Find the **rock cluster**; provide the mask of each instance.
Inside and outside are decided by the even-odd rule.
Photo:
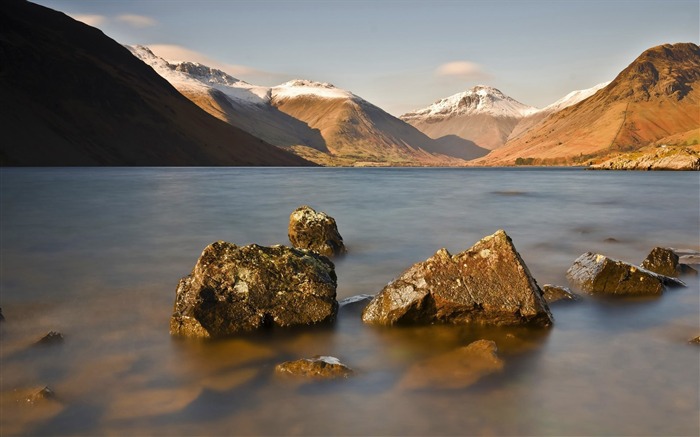
[[[553,319],[542,292],[515,248],[510,238],[502,229],[484,238],[469,249],[453,256],[446,249],[441,249],[429,259],[414,265],[389,284],[368,304],[362,315],[363,321],[370,324],[387,325],[410,323],[430,323],[439,322],[459,324],[473,323],[485,325],[515,325],[526,324],[538,326],[550,326]]]
[[[346,253],[346,249],[342,237],[338,231],[335,219],[322,212],[317,212],[309,206],[303,205],[291,213],[288,229],[288,236],[291,243],[294,247],[313,250],[323,255],[331,257]]]
[[[174,335],[205,338],[226,336],[255,330],[265,326],[278,326],[283,327],[314,324],[333,320],[337,312],[336,290],[337,282],[333,263],[325,257],[314,252],[281,246],[265,247],[253,244],[241,247],[220,240],[206,247],[195,265],[191,274],[181,279],[177,287],[174,309],[170,324],[170,332]]]
[[[657,295],[663,293],[667,286],[686,286],[683,282],[677,279],[655,273],[640,267],[618,260],[613,259],[601,254],[587,252],[576,259],[567,272],[567,279],[574,285],[586,292],[594,294],[625,295]]]

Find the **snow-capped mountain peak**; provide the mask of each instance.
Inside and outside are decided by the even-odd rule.
[[[439,100],[427,107],[404,115],[400,118],[405,120],[415,118],[446,118],[458,115],[467,115],[486,114],[499,117],[521,118],[537,112],[537,108],[521,103],[504,94],[499,89],[483,85],[479,85],[465,91]]]
[[[350,99],[360,101],[361,99],[350,92],[336,87],[329,83],[325,83],[302,79],[295,79],[272,88],[272,98],[281,99],[293,98],[303,96],[311,96],[320,98],[339,99]]]
[[[546,113],[552,113],[557,112],[569,106],[571,106],[582,101],[591,96],[601,89],[606,87],[611,82],[608,81],[587,89],[573,91],[563,97],[555,102],[541,109],[541,112]]]

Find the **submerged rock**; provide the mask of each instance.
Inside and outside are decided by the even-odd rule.
[[[575,294],[567,287],[560,286],[548,284],[542,286],[543,295],[547,302],[550,304],[554,302],[565,300],[568,301],[574,301],[580,298]]]
[[[373,295],[365,294],[361,294],[342,299],[339,302],[339,309],[344,310],[362,310],[374,297]]]
[[[700,335],[689,340],[688,342],[692,344],[696,344],[700,345]]]
[[[323,255],[328,256],[336,256],[347,252],[342,238],[338,231],[335,219],[322,212],[317,212],[309,206],[303,205],[291,213],[288,229],[288,236],[290,241],[293,246],[298,248],[314,250]]]
[[[540,289],[506,233],[500,229],[495,234],[485,237],[468,250],[453,256],[445,249],[440,249],[435,255],[423,262],[415,264],[383,289],[367,306],[363,312],[362,318],[365,323],[384,325],[411,323],[430,323],[439,322],[461,324],[473,323],[485,325],[513,325],[528,324],[538,326],[550,326],[554,320]]]
[[[36,342],[36,345],[40,346],[44,346],[58,344],[63,343],[64,337],[62,333],[55,331],[49,331],[46,335]]]
[[[460,389],[470,386],[486,375],[501,371],[505,365],[496,353],[497,349],[495,341],[479,340],[468,345],[429,359],[414,364],[407,372],[399,383],[399,387],[410,390],[423,389]]]
[[[353,374],[353,370],[341,362],[337,358],[330,356],[315,356],[314,358],[308,359],[302,359],[280,363],[275,367],[275,371],[279,374],[328,379],[333,378],[346,378]]]
[[[25,403],[32,406],[38,404],[47,400],[55,399],[56,397],[55,393],[50,387],[46,386],[40,390],[31,394],[24,399]]]
[[[657,295],[662,293],[667,286],[686,286],[683,282],[677,279],[655,273],[637,266],[607,257],[601,254],[587,252],[576,259],[567,272],[567,279],[574,285],[586,292],[593,293],[616,295]]]
[[[675,277],[688,274],[697,275],[697,271],[691,267],[684,264],[680,264],[678,255],[670,248],[655,247],[641,264],[642,267],[655,273],[667,276]]]
[[[206,338],[227,336],[255,330],[264,326],[280,326],[309,325],[333,320],[337,312],[336,290],[337,280],[333,263],[325,257],[314,252],[281,246],[265,247],[253,244],[241,247],[219,240],[204,249],[191,274],[181,279],[177,287],[174,311],[170,323],[170,334],[175,335]]]

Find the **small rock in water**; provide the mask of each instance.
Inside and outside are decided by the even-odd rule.
[[[496,355],[497,349],[495,342],[487,340],[478,340],[468,345],[435,357],[417,363],[410,368],[399,383],[399,387],[410,390],[423,389],[460,389],[470,386],[486,375],[501,371],[505,363]]]
[[[47,345],[51,345],[63,343],[64,337],[60,332],[54,331],[50,331],[43,337],[37,341],[36,345],[40,345],[42,346]]]
[[[311,207],[304,205],[292,212],[288,228],[288,236],[291,243],[294,247],[313,250],[325,256],[336,256],[346,253],[346,249],[342,238],[338,231],[335,219],[322,212],[317,212]]]
[[[655,247],[649,254],[646,259],[642,262],[641,266],[646,269],[665,276],[677,277],[681,275],[697,275],[697,271],[691,267],[684,264],[679,264],[679,257],[671,248]]]
[[[618,241],[617,239],[612,237],[609,237],[605,239],[604,242],[609,243],[619,243],[619,239]]]
[[[441,249],[424,262],[415,264],[386,286],[364,309],[362,318],[365,323],[384,325],[419,323],[426,324],[437,323],[494,325],[498,326],[517,325],[550,326],[554,321],[540,289],[506,233],[499,229],[495,234],[485,237],[469,249],[453,256],[445,249]]]
[[[2,313],[2,308],[0,308],[0,322],[6,321],[5,320],[5,318],[3,314]]]
[[[686,286],[683,282],[677,279],[655,273],[631,264],[610,258],[604,255],[587,252],[576,259],[567,272],[567,279],[574,285],[586,292],[613,295],[658,295],[665,291],[666,286]]]
[[[698,336],[689,340],[689,343],[693,344],[697,344],[700,345],[700,336]]]
[[[365,294],[361,294],[342,299],[339,302],[339,310],[346,310],[363,309],[374,297],[373,295]]]
[[[543,295],[546,300],[549,304],[559,301],[574,301],[580,298],[575,294],[567,287],[560,286],[548,284],[542,286]]]
[[[280,374],[326,379],[339,378],[346,378],[353,374],[353,370],[341,362],[336,357],[328,356],[316,356],[310,359],[305,358],[297,360],[284,362],[279,364],[275,367],[275,371]]]
[[[46,386],[38,391],[28,396],[25,400],[26,403],[30,405],[35,405],[41,402],[51,399],[55,399],[55,393],[50,387]]]
[[[337,281],[333,263],[327,258],[313,251],[291,248],[283,246],[263,247],[254,244],[240,247],[220,240],[206,247],[195,265],[191,274],[181,279],[176,290],[175,308],[170,323],[170,334],[199,338],[222,337],[255,330],[267,326],[285,327],[315,324],[334,320],[337,313],[336,289]]]

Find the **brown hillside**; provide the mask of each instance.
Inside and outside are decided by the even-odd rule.
[[[273,146],[209,115],[176,91],[171,85],[120,45],[96,29],[74,20],[59,12],[21,0],[3,0],[0,7],[0,128],[4,134],[0,147],[0,164],[9,165],[309,165],[307,161]]]
[[[487,165],[513,165],[519,157],[535,164],[571,164],[582,163],[592,158],[635,150],[667,137],[700,129],[700,47],[693,43],[664,44],[647,50],[618,75],[608,86],[582,102],[556,113],[542,121],[524,134],[508,142],[505,147],[494,151],[475,163]]]

